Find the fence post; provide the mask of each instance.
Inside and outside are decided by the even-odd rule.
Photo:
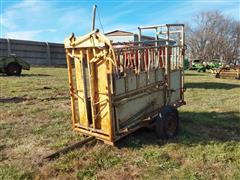
[[[46,42],[47,54],[47,61],[49,65],[52,65],[51,58],[50,50],[50,46],[48,42]]]
[[[11,48],[10,39],[7,38],[7,43],[8,55],[7,56],[9,57],[11,53]]]

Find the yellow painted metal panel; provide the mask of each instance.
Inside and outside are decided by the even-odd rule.
[[[97,106],[99,109],[97,120],[101,122],[101,129],[106,132],[109,132],[110,134],[111,129],[110,124],[111,118],[109,100],[109,87],[107,87],[112,85],[110,84],[109,84],[107,75],[108,73],[108,69],[106,68],[109,68],[107,64],[103,63],[99,63],[97,67],[98,80],[97,89],[99,96],[99,102],[102,102],[97,105]]]
[[[86,97],[84,95],[84,86],[83,79],[82,64],[82,60],[75,58],[75,67],[76,83],[77,87],[78,103],[79,118],[80,124],[87,127],[88,125],[87,114],[85,101]]]
[[[71,61],[71,57],[68,55],[69,51],[70,50],[66,49],[66,57],[68,69],[68,75],[69,87],[71,99],[71,103],[72,119],[72,124],[73,128],[74,128],[76,121],[77,117],[76,119],[76,113],[75,98],[74,92],[73,79],[72,66]]]

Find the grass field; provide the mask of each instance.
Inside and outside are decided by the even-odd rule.
[[[71,124],[70,102],[67,81],[67,70],[63,68],[32,68],[30,72],[25,71],[21,77],[14,77],[0,76],[1,89],[0,104],[0,179],[99,179],[216,179],[240,179],[240,80],[215,79],[211,74],[206,73],[186,72],[186,90],[185,97],[187,104],[179,109],[181,121],[181,132],[176,139],[166,141],[158,140],[153,132],[142,130],[135,133],[120,141],[115,148],[95,141],[82,148],[62,156],[58,159],[50,162],[42,161],[44,156],[82,138],[82,136],[72,131]]]

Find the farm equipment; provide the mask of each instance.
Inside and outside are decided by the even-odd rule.
[[[208,69],[212,69],[221,68],[222,66],[222,62],[221,64],[219,60],[212,60],[211,62],[207,63],[208,67]]]
[[[193,60],[189,69],[192,70],[197,70],[199,72],[206,72],[206,70],[211,70],[211,72],[215,72],[214,71],[222,66],[222,64],[217,61],[214,60],[210,62],[203,62],[203,60],[194,60],[194,62]]]
[[[157,134],[160,138],[171,138],[177,135],[179,128],[179,119],[177,107],[185,104],[184,97],[184,53],[185,49],[184,42],[184,24],[165,24],[163,25],[139,27],[138,41],[130,42],[113,43],[103,34],[98,30],[94,30],[84,36],[76,37],[72,34],[69,38],[66,38],[64,42],[66,53],[71,100],[72,124],[74,130],[78,131],[87,136],[94,137],[112,145],[118,140],[142,127],[148,126],[154,127]],[[142,41],[142,34],[144,30],[153,30],[155,34],[155,40]],[[175,41],[174,45],[169,45],[170,39]],[[74,62],[75,69],[73,69],[72,62]]]
[[[202,67],[202,62],[199,60],[194,60],[190,62],[190,64],[189,69],[192,70],[196,70]]]
[[[192,70],[197,70],[199,72],[206,72],[207,68],[208,70],[208,65],[201,60],[193,60],[190,65],[189,69]]]
[[[184,60],[184,70],[190,69],[189,68],[189,61],[186,57]]]
[[[216,72],[215,77],[217,78],[236,79],[240,79],[240,66],[226,66],[221,68],[220,68],[216,70]]]
[[[4,57],[0,57],[0,71],[1,73],[5,73],[10,76],[13,75],[20,75],[22,71],[22,69],[26,70],[30,70],[30,64],[29,64],[15,55],[9,55],[11,56]]]

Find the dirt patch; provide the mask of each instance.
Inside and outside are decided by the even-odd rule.
[[[11,98],[2,98],[0,99],[0,103],[19,103],[24,101],[31,100],[25,97],[13,97]]]

